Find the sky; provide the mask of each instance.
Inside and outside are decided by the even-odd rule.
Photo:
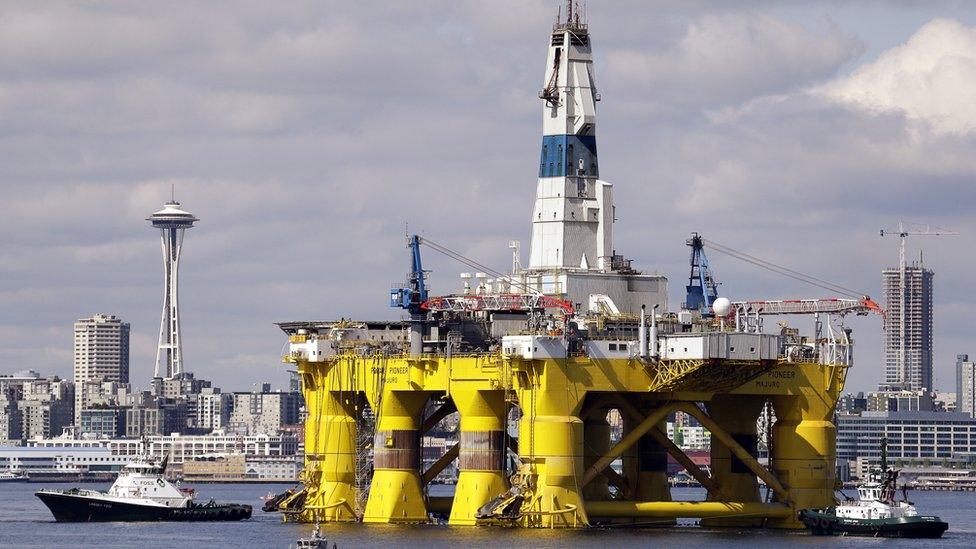
[[[403,280],[409,265],[403,237],[408,228],[502,271],[511,263],[508,240],[520,240],[527,258],[541,131],[541,103],[547,40],[558,2],[551,0],[381,2],[1,2],[0,7],[0,356],[0,374],[29,369],[71,377],[73,320],[100,312],[119,315],[131,324],[131,380],[145,388],[153,370],[162,298],[162,269],[158,235],[144,219],[174,194],[201,221],[186,234],[180,290],[186,369],[228,390],[244,390],[263,380],[284,387],[288,375],[280,360],[285,340],[275,321],[347,318],[399,318],[387,303],[390,284]],[[615,248],[643,270],[669,275],[671,307],[682,303],[690,233],[880,298],[881,268],[897,264],[898,238],[879,238],[879,230],[907,221],[959,231],[955,237],[909,237],[908,251],[935,271],[935,387],[952,391],[956,353],[976,353],[972,275],[976,262],[976,12],[964,1],[860,1],[592,0],[585,7],[594,46],[601,176],[616,186]],[[831,294],[715,253],[710,258],[724,294],[733,299],[823,298]],[[871,391],[882,378],[880,317],[848,318],[858,344],[847,388]],[[464,266],[427,253],[434,293],[455,292]]]

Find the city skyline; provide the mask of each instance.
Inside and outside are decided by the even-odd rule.
[[[179,184],[180,195],[208,224],[196,230],[182,277],[186,368],[224,387],[287,377],[278,355],[284,342],[273,321],[346,316],[389,318],[385,292],[403,269],[403,223],[492,266],[509,265],[508,240],[519,239],[528,262],[530,205],[537,168],[538,28],[552,22],[552,2],[526,3],[524,17],[514,21],[464,5],[431,4],[406,13],[394,6],[378,17],[345,5],[298,18],[295,11],[233,13],[192,56],[178,48],[173,29],[194,25],[162,7],[97,11],[69,5],[38,15],[26,6],[11,11],[13,21],[36,14],[48,22],[35,39],[54,43],[44,31],[80,17],[89,23],[63,35],[68,45],[93,38],[79,29],[106,28],[118,17],[147,30],[123,57],[96,52],[79,59],[80,48],[46,49],[43,62],[32,63],[30,48],[7,50],[4,105],[12,138],[3,174],[2,196],[15,212],[0,225],[7,236],[0,360],[2,371],[31,369],[70,378],[71,320],[102,310],[132,323],[132,379],[151,377],[158,325],[158,248],[141,221]],[[973,115],[963,107],[951,121],[938,107],[901,95],[877,106],[858,99],[901,69],[930,80],[923,92],[956,106],[965,85],[946,88],[937,61],[976,35],[973,15],[948,3],[887,9],[885,27],[864,23],[877,15],[870,6],[820,4],[763,9],[661,6],[675,17],[661,18],[640,3],[594,4],[590,18],[601,61],[595,79],[608,101],[601,113],[601,176],[615,183],[618,222],[614,226],[618,250],[647,272],[659,271],[671,279],[669,306],[680,305],[688,233],[695,230],[723,244],[881,296],[878,271],[894,263],[898,248],[875,233],[906,218],[958,229],[962,237],[924,243],[927,264],[937,273],[935,358],[936,386],[951,389],[955,354],[971,352],[972,298],[966,287],[969,260],[953,250],[971,248],[976,229],[964,206],[972,202]],[[739,298],[823,297],[823,292],[774,278],[720,256],[711,258],[724,295]],[[878,318],[852,319],[858,344],[849,390],[870,390],[883,375],[883,339]],[[369,27],[437,58],[390,101],[388,66],[412,65],[386,44],[368,45],[352,38]],[[146,87],[118,116],[97,100],[87,116],[59,88],[117,98],[137,84]],[[457,290],[460,266],[432,256],[432,284],[438,293]],[[423,128],[423,141],[395,145],[383,140],[391,125]],[[67,116],[51,119],[23,106],[39,97]],[[187,107],[153,116],[162,95]],[[64,163],[46,163],[39,149],[66,151]],[[89,89],[71,68],[105,77]],[[300,56],[276,35],[305,40]],[[330,35],[351,41],[354,49],[335,51]],[[459,128],[480,123],[482,136],[474,141]],[[227,63],[221,53],[239,47],[248,54]],[[450,207],[431,208],[429,196],[436,191]],[[494,115],[471,119],[474,104]],[[506,49],[487,39],[505,32]],[[745,53],[731,60],[721,56],[721,49]],[[109,44],[119,36],[106,31],[100,39]],[[375,163],[377,146],[391,152]],[[839,137],[827,145],[819,138],[827,133]],[[759,51],[766,64],[748,62]],[[24,190],[43,182],[40,194]],[[15,74],[14,65],[34,68]]]

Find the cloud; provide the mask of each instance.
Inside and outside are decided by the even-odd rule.
[[[278,357],[283,340],[273,320],[398,317],[385,303],[389,284],[405,276],[404,226],[501,270],[511,263],[507,242],[518,238],[527,250],[540,131],[539,90],[554,1],[493,3],[446,1],[376,6],[314,0],[269,6],[259,3],[9,3],[0,19],[0,198],[0,372],[28,368],[70,376],[71,321],[98,312],[118,314],[133,324],[132,377],[137,385],[150,377],[159,318],[161,281],[158,235],[144,220],[176,189],[177,198],[202,220],[187,234],[181,273],[181,304],[187,369],[232,391],[269,378],[281,385],[285,374]],[[684,239],[691,230],[744,251],[854,287],[877,288],[880,266],[891,262],[896,250],[875,235],[902,216],[976,234],[967,206],[976,200],[969,184],[976,172],[976,145],[969,134],[937,134],[918,143],[902,110],[867,110],[810,90],[833,78],[865,48],[844,21],[793,20],[772,3],[702,2],[594,2],[588,7],[601,92],[599,142],[604,176],[616,185],[615,246],[645,269],[671,276],[671,304],[680,302],[687,257]],[[812,290],[715,256],[724,291],[739,297],[814,297]],[[965,304],[969,290],[948,269],[976,269],[976,262],[926,241],[926,258],[939,270],[937,299]],[[850,377],[863,388],[873,383],[872,363],[880,354],[874,324],[858,324],[860,369]],[[436,293],[455,290],[463,267],[435,254],[426,255]],[[969,307],[944,307],[939,314],[940,342],[963,342]],[[954,245],[973,247],[964,235]]]
[[[671,275],[672,304],[684,261],[674,256],[677,241],[694,229],[723,244],[879,297],[881,268],[897,262],[897,244],[877,237],[878,228],[896,226],[899,220],[916,220],[947,226],[964,234],[958,238],[909,241],[910,255],[924,248],[926,261],[937,273],[936,377],[940,388],[952,388],[951,357],[967,349],[958,347],[974,320],[964,275],[973,263],[957,254],[976,245],[976,225],[969,210],[976,201],[976,136],[968,132],[931,131],[930,121],[916,119],[897,109],[871,109],[839,100],[820,91],[847,78],[826,73],[821,79],[833,78],[827,86],[798,77],[795,89],[759,86],[740,96],[748,99],[723,106],[720,98],[700,101],[694,114],[655,113],[650,115],[635,112],[630,119],[651,120],[634,128],[602,125],[603,135],[612,134],[615,161],[602,160],[607,177],[615,183],[620,222],[615,228],[616,246],[636,256],[641,267],[653,266]],[[717,268],[724,293],[735,298],[792,298],[825,296],[823,291],[772,275],[716,253],[711,264]],[[870,389],[881,379],[880,323],[868,318],[848,320],[856,329],[858,364],[849,377],[851,388]],[[970,105],[955,107],[971,94],[970,86],[945,90],[956,94],[946,108],[965,119]],[[608,173],[619,165],[645,167],[645,173]],[[931,56],[948,57],[958,46],[945,42]],[[649,224],[654,229],[654,247],[641,246]],[[897,47],[878,58],[883,60],[901,49]],[[603,139],[602,152],[610,148]]]
[[[875,61],[857,68],[850,76],[837,79],[815,90],[835,100],[869,112],[882,113],[901,113],[909,119],[922,124],[938,134],[967,134],[976,130],[976,30],[955,20],[938,18],[933,20],[922,27],[904,44],[886,51]]]
[[[607,54],[607,85],[618,92],[637,92],[656,103],[656,110],[667,110],[682,106],[712,106],[734,104],[757,96],[794,90],[834,74],[839,66],[863,52],[863,44],[855,37],[843,33],[835,24],[820,33],[802,25],[761,13],[733,13],[704,14],[688,25],[678,41],[662,49],[648,50],[646,44],[635,48],[611,50]],[[640,108],[647,108],[648,101],[640,102]]]

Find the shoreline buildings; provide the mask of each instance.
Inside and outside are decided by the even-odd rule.
[[[876,392],[845,395],[839,402],[836,413],[838,467],[849,465],[854,474],[864,474],[879,463],[882,441],[886,441],[889,460],[902,466],[917,467],[947,466],[969,468],[976,466],[976,393],[976,371],[967,354],[956,355],[954,392],[937,392],[933,372],[933,289],[934,271],[926,268],[921,259],[908,265],[905,260],[904,237],[911,234],[938,235],[937,231],[911,232],[899,227],[899,234],[902,238],[899,267],[882,269],[882,278],[887,310],[884,340],[884,379]]]
[[[26,472],[36,481],[58,481],[103,480],[114,477],[125,464],[140,456],[148,456],[158,459],[169,456],[169,474],[187,476],[186,480],[196,482],[294,482],[300,468],[302,441],[296,433],[288,432],[272,435],[240,436],[219,431],[205,435],[171,435],[149,436],[137,439],[106,437],[80,439],[65,437],[31,440],[26,446],[0,447],[0,471],[12,470]]]
[[[299,428],[304,403],[298,386],[288,391],[273,391],[267,382],[248,392],[224,392],[185,369],[179,303],[179,266],[185,232],[199,220],[173,199],[146,219],[160,231],[164,266],[163,304],[153,376],[146,391],[134,389],[130,382],[129,324],[114,315],[98,314],[74,322],[74,381],[42,376],[30,370],[0,377],[0,471],[11,469],[26,471],[35,480],[96,480],[113,473],[135,456],[147,454],[160,458],[169,454],[173,472],[179,474],[184,462],[189,463],[194,481],[295,481],[300,467],[304,431]]]

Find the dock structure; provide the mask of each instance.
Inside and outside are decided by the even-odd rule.
[[[667,278],[638,271],[613,247],[612,226],[616,220],[611,184],[601,179],[597,155],[595,105],[601,98],[594,83],[589,29],[571,0],[551,31],[542,92],[543,134],[528,267],[522,267],[516,242],[511,273],[499,273],[425,238],[409,237],[411,270],[406,284],[392,289],[390,304],[410,313],[399,321],[280,322],[291,346],[283,359],[300,373],[307,409],[303,488],[279,501],[286,519],[312,522],[424,523],[442,515],[452,526],[507,523],[540,528],[566,528],[696,518],[709,525],[799,528],[798,509],[831,506],[836,482],[834,409],[853,359],[850,330],[836,330],[819,316],[812,337],[801,337],[794,328],[763,334],[760,313],[718,297],[697,233],[689,242],[693,249],[687,303],[677,312],[667,312]],[[706,474],[666,434],[665,421],[676,411],[690,415],[711,432],[711,467]],[[463,288],[455,295],[430,296],[419,252],[423,245],[470,265],[477,273],[462,273]],[[444,417],[459,414],[458,443],[432,464],[424,467],[422,437]],[[672,501],[667,470],[669,454],[708,491],[702,502]],[[454,497],[430,496],[429,482],[454,461],[459,471]],[[767,435],[768,467],[758,462],[758,418],[765,409],[776,417]],[[623,435],[613,438],[607,416],[613,410],[623,418]]]

